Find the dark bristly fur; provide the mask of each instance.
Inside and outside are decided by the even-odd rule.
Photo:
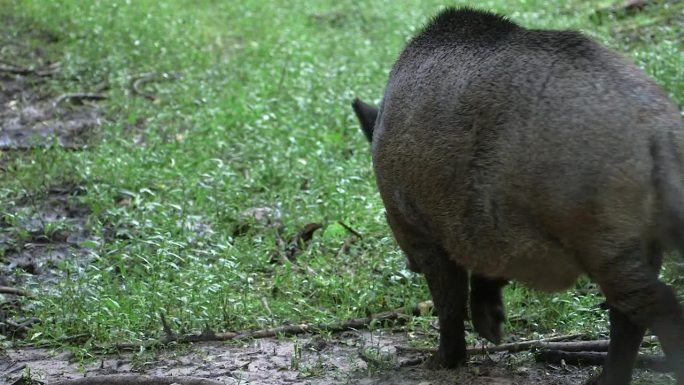
[[[500,38],[505,36],[511,32],[519,29],[518,25],[504,17],[490,12],[476,10],[468,8],[447,8],[433,18],[413,40],[413,43],[420,44],[444,44],[453,41],[455,36],[460,40],[457,42],[462,44],[464,39],[478,41],[490,41],[494,38]]]
[[[434,367],[453,367],[466,363],[464,323],[469,286],[467,282],[470,270],[470,304],[474,328],[489,340],[498,340],[503,313],[500,288],[510,279],[541,290],[554,291],[570,287],[581,273],[600,284],[610,310],[611,344],[601,377],[593,380],[602,385],[629,385],[635,356],[646,327],[657,334],[679,384],[684,385],[684,313],[673,290],[658,279],[663,253],[677,248],[684,252],[684,126],[678,109],[661,88],[628,60],[573,31],[527,30],[498,15],[466,8],[450,8],[437,15],[405,48],[392,69],[380,110],[356,100],[353,106],[367,139],[372,142],[373,166],[391,230],[414,269],[424,274],[440,318],[440,345],[430,364]]]

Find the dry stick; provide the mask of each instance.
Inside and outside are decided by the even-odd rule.
[[[535,361],[540,362],[554,364],[560,364],[564,362],[569,365],[604,365],[607,356],[607,352],[594,352],[590,351],[570,352],[558,350],[541,350],[535,354]],[[665,357],[651,355],[639,354],[634,365],[638,368],[649,369],[658,372],[669,372],[673,371],[673,367],[668,362]]]
[[[23,289],[14,288],[12,287],[0,286],[0,294],[10,294],[20,296],[33,297],[35,296],[31,293]]]
[[[424,301],[412,307],[403,307],[390,311],[378,313],[367,317],[325,324],[311,325],[312,324],[289,325],[279,327],[250,331],[217,333],[210,330],[206,330],[198,335],[188,335],[178,336],[174,334],[168,335],[158,340],[150,340],[140,343],[115,344],[104,348],[113,348],[119,350],[137,350],[142,347],[146,347],[162,343],[176,342],[181,343],[237,340],[253,338],[263,338],[274,337],[280,335],[293,335],[319,331],[325,331],[336,332],[364,328],[374,321],[378,321],[395,320],[408,315],[418,315],[423,314],[428,310],[433,307],[432,301]]]
[[[485,346],[466,349],[468,354],[481,354],[505,351],[512,353],[548,346],[553,343],[575,339],[584,336],[581,334],[575,334],[573,335],[568,335],[552,337],[538,340],[534,340],[503,344],[494,346]],[[398,351],[424,353],[432,353],[436,352],[436,348],[422,348],[414,347],[394,346]]]
[[[107,96],[103,94],[97,93],[69,93],[58,96],[54,101],[53,106],[56,107],[63,102],[70,100],[79,100],[77,101],[86,100],[103,100],[107,98]]]
[[[223,385],[222,382],[197,377],[171,376],[166,377],[162,376],[132,375],[108,375],[104,376],[84,377],[75,379],[65,380],[50,383],[50,385],[85,385],[89,384],[100,385],[169,385],[173,384],[186,385]]]

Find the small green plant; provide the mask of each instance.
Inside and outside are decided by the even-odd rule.
[[[290,359],[290,370],[297,371],[300,369],[300,366],[302,362],[302,348],[297,338],[293,339],[293,350],[292,355]]]

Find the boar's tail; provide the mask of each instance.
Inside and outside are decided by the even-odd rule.
[[[667,241],[674,244],[684,257],[684,182],[682,178],[682,162],[676,147],[674,137],[671,136],[667,138],[651,138],[650,145],[650,151],[653,161],[653,181],[657,198],[664,221],[662,230]]]
[[[378,108],[377,108],[366,103],[357,98],[352,102],[353,109],[357,117],[361,124],[361,127],[365,135],[369,142],[372,142],[373,133],[375,124],[378,114]]]

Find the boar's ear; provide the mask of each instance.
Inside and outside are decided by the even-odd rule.
[[[374,127],[375,123],[378,113],[378,109],[375,107],[365,103],[357,98],[352,102],[352,106],[357,117],[361,124],[362,129],[369,142],[373,141],[372,140]]]

